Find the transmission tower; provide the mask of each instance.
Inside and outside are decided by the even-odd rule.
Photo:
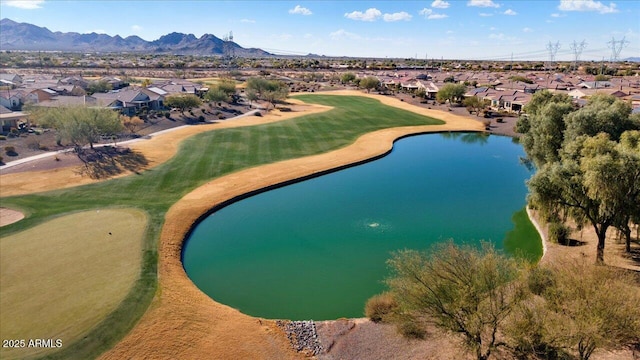
[[[584,40],[579,44],[574,40],[572,44],[571,43],[570,48],[573,52],[574,54],[573,71],[577,70],[577,64],[581,55],[582,51],[586,48],[587,43]]]
[[[223,46],[223,58],[225,62],[226,60],[227,66],[228,67],[230,67],[232,63],[232,60],[235,56],[235,49],[233,45],[233,34],[231,30],[229,33],[224,35],[222,39],[224,41]]]
[[[549,52],[549,61],[550,59],[549,68],[551,68],[552,67],[555,59],[556,54],[560,47],[560,43],[558,41],[554,44],[550,42],[549,42],[546,48]]]
[[[621,41],[616,41],[614,37],[612,37],[612,40],[607,43],[610,49],[611,48],[612,49],[611,62],[614,63],[618,61],[621,50],[627,45],[629,44],[629,41],[625,40],[624,36]]]

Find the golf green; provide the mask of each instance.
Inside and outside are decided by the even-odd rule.
[[[448,133],[415,136],[399,140],[390,154],[382,159],[256,195],[218,210],[195,227],[183,248],[183,264],[189,276],[197,286],[214,299],[251,315],[274,318],[323,320],[344,317],[361,317],[366,299],[384,289],[383,282],[388,273],[385,263],[392,251],[405,248],[427,249],[434,243],[451,239],[459,243],[478,243],[482,240],[490,241],[511,253],[522,253],[533,258],[539,258],[543,249],[537,233],[529,231],[528,217],[513,216],[524,209],[526,192],[525,180],[532,174],[520,162],[524,150],[509,138],[470,133]],[[513,234],[516,228],[519,239],[510,239],[507,246],[503,245],[507,233]]]

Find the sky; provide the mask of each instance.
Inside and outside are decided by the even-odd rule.
[[[315,54],[330,56],[393,58],[494,60],[550,60],[552,53],[557,61],[572,61],[578,51],[580,60],[611,60],[614,48],[619,50],[619,58],[640,57],[640,0],[601,1],[597,0],[509,0],[351,1],[254,1],[94,0],[73,1],[61,0],[0,0],[0,17],[45,27],[52,31],[88,33],[94,32],[123,36],[135,35],[150,41],[172,32],[191,33],[198,37],[206,33],[222,38],[232,33],[235,42],[244,47],[257,47],[276,54],[297,55]]]

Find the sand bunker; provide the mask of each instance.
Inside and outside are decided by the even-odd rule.
[[[0,207],[0,227],[8,225],[16,222],[21,220],[25,217],[23,213],[19,211],[3,207]]]

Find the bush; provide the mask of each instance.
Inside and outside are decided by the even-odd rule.
[[[3,158],[4,157],[0,156],[0,164],[4,164]]]
[[[170,119],[171,115],[170,116],[170,111],[169,113],[168,111],[164,113],[164,117],[167,119]]]
[[[536,295],[540,295],[544,293],[548,288],[554,285],[554,274],[550,269],[537,266],[532,268],[528,274],[527,283],[528,288],[532,293]]]
[[[198,121],[201,122],[205,122],[205,117],[202,115],[201,114],[198,118]]]
[[[260,117],[263,115],[259,112],[257,112],[253,115]]]
[[[372,321],[376,323],[381,322],[385,322],[388,318],[397,309],[398,305],[392,295],[388,293],[383,293],[374,296],[368,300],[365,306],[365,315]]]
[[[412,339],[424,339],[426,336],[426,330],[421,326],[412,320],[406,320],[398,324],[397,329],[404,337]]]
[[[6,136],[2,135],[0,135],[0,140],[5,140],[8,138]]]
[[[562,223],[558,222],[550,222],[548,230],[549,240],[553,242],[565,245],[568,243],[568,238],[571,232],[570,228]]]
[[[15,147],[13,146],[6,146],[4,149],[6,154],[10,156],[16,156],[19,154],[15,151]]]

